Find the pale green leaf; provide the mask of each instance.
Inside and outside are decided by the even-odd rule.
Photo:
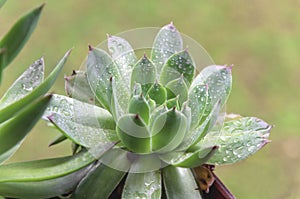
[[[53,99],[51,101],[47,110],[44,114],[44,118],[48,118],[56,127],[62,131],[62,133],[76,143],[83,146],[90,148],[97,146],[100,143],[107,143],[117,141],[117,138],[115,130],[115,124],[113,119],[110,113],[104,109],[99,107],[70,98],[65,96],[59,95],[53,95]]]
[[[160,170],[157,170],[157,171],[141,173],[129,173],[126,180],[124,188],[122,194],[122,199],[131,199],[135,198],[152,199],[157,199],[161,197],[161,192],[162,188],[161,181],[161,177]]]
[[[185,50],[171,56],[166,62],[162,69],[160,76],[160,83],[164,85],[169,84],[167,83],[171,81],[179,78],[182,76],[188,87],[191,85],[195,72],[195,65],[190,55],[187,50]]]
[[[183,50],[183,42],[180,34],[176,28],[173,24],[174,23],[170,23],[162,28],[161,29],[158,33],[154,41],[151,54],[151,59],[154,63],[157,69],[157,76],[158,78],[160,74],[163,66],[169,57],[175,53],[179,52]]]
[[[27,95],[43,82],[44,78],[44,59],[42,58],[36,61],[29,67],[27,69],[12,85],[6,92],[3,96],[0,101],[0,109],[2,109],[7,106],[17,101]]]
[[[38,86],[28,94],[19,100],[11,104],[0,110],[0,123],[8,119],[34,100],[43,95],[49,90],[54,83],[59,74],[67,59],[70,53],[70,51],[68,51],[65,55],[59,62],[57,65],[50,74],[45,80],[45,81]]]
[[[195,180],[193,175],[190,169],[171,166],[170,166],[163,168],[162,172],[163,176],[163,181],[166,193],[167,199],[196,199],[200,199],[202,198],[198,189],[197,190],[198,187]]]
[[[237,119],[236,119],[225,122],[223,127],[220,132],[212,132],[206,135],[199,145],[208,145],[215,144],[219,146],[219,149],[212,157],[208,162],[211,164],[228,164],[237,162],[242,160],[248,157],[256,152],[269,142],[268,138],[272,126],[260,119],[252,117],[242,117]]]
[[[51,95],[43,98],[37,101],[32,103],[25,108],[12,118],[3,123],[0,124],[0,160],[3,161],[11,156],[16,150],[16,149],[37,121],[39,120],[47,106],[51,98]]]

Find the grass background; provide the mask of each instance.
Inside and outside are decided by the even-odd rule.
[[[0,91],[0,97],[13,81],[35,60],[41,56],[45,56],[47,75],[52,69],[68,48],[75,47],[66,66],[51,91],[64,94],[64,85],[63,74],[70,74],[72,69],[78,69],[87,54],[87,44],[96,45],[106,39],[106,33],[114,34],[127,30],[140,27],[159,27],[173,21],[178,29],[200,43],[209,53],[217,64],[234,64],[233,77],[233,89],[227,105],[227,111],[247,116],[254,115],[267,121],[275,126],[271,133],[272,142],[256,154],[248,159],[234,165],[218,167],[216,172],[219,176],[238,198],[247,199],[261,198],[280,199],[285,198],[289,199],[300,198],[300,139],[299,135],[300,107],[299,103],[300,69],[299,57],[300,51],[300,2],[296,0],[281,1],[277,0],[229,1],[201,1],[197,0],[187,1],[173,1],[163,0],[143,1],[139,0],[123,1],[46,0],[46,6],[36,30],[26,46],[18,57],[5,71]],[[45,157],[53,157],[70,153],[69,143],[48,149],[47,145],[51,139],[58,135],[57,131],[48,127],[44,122],[39,122],[17,153],[10,161],[19,161],[37,159]],[[9,0],[0,11],[0,35],[4,35],[16,20],[27,11],[45,2],[40,0],[29,0],[23,1]]]

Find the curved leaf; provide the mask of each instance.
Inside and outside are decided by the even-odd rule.
[[[157,76],[158,78],[160,74],[163,66],[168,58],[175,53],[176,53],[183,50],[183,42],[180,34],[177,30],[173,23],[171,23],[161,28],[161,29],[158,33],[154,41],[151,54],[151,59],[154,63],[157,69]]]
[[[161,181],[161,175],[159,170],[156,171],[143,173],[129,173],[127,178],[125,184],[122,194],[122,199],[145,198],[143,199],[156,199],[161,197],[161,188],[162,190]]]
[[[25,137],[32,128],[37,121],[39,120],[47,106],[51,98],[51,94],[29,105],[14,117],[1,124],[0,125],[0,160],[4,161],[7,158],[15,152],[16,148],[19,144]]]
[[[89,172],[89,173],[79,184],[72,196],[72,198],[77,199],[81,199],[85,198],[92,199],[104,198],[108,198],[109,196],[117,186],[125,175],[127,173],[122,171],[117,170],[105,165],[106,164],[101,164],[99,163],[94,169]]]
[[[152,151],[161,153],[171,151],[175,149],[182,141],[186,133],[187,129],[187,120],[185,116],[180,112],[173,108],[173,109],[169,110],[158,115],[154,120],[152,125],[151,126],[151,141],[152,147],[151,149]]]
[[[26,198],[35,199],[48,198],[57,196],[70,193],[77,185],[82,178],[86,175],[90,168],[88,167],[64,176],[51,179],[38,181],[22,182],[0,182],[0,194],[1,194],[7,197],[20,198]]]
[[[149,130],[146,125],[140,117],[139,115],[129,114],[120,118],[117,125],[117,132],[119,137],[122,141],[122,142],[128,149],[137,153],[148,153],[151,151],[150,138],[150,134]]]
[[[162,69],[160,76],[160,82],[164,85],[168,84],[168,82],[172,81],[181,77],[181,75],[188,86],[188,88],[191,84],[195,73],[195,65],[192,59],[187,50],[185,50],[171,56],[166,62]]]
[[[0,100],[0,109],[1,109],[17,101],[27,95],[43,82],[44,78],[44,60],[45,59],[41,58],[37,60],[29,67],[27,69],[12,85],[6,92]]]
[[[208,145],[212,143],[219,145],[219,149],[212,157],[208,162],[211,164],[228,164],[237,162],[242,160],[253,154],[269,142],[268,137],[269,137],[269,133],[272,127],[268,124],[262,120],[257,118],[251,117],[244,117],[232,120],[225,122],[223,128],[221,129],[221,133],[210,133],[203,138],[205,139],[198,144],[201,145]]]
[[[5,63],[1,61],[4,57],[0,57],[0,64],[0,69],[4,69],[17,55],[19,52],[23,47],[29,38],[36,26],[43,8],[44,4],[34,9],[19,19],[10,30],[2,39],[0,42],[0,49],[5,49]]]
[[[88,152],[89,151],[85,151],[77,154],[73,156],[69,156],[58,158],[39,160],[32,161],[26,162],[13,163],[0,166],[0,183],[13,182],[36,182],[44,180],[49,180],[68,175],[85,167],[95,161],[95,157]],[[107,151],[102,151],[101,155],[106,152]]]
[[[167,97],[167,92],[165,88],[160,84],[156,81],[149,90],[147,94],[150,98],[156,102],[156,104],[161,105],[166,101]]]
[[[231,67],[222,66],[216,65],[212,65],[203,69],[196,77],[193,81],[191,87],[192,88],[198,85],[207,85],[208,89],[208,95],[207,104],[201,121],[204,121],[207,116],[209,115],[213,108],[216,103],[220,100],[221,104],[221,108],[224,105],[230,93],[232,85],[232,80]]]
[[[180,108],[184,102],[188,99],[188,88],[183,78],[183,76],[180,76],[180,77],[176,79],[169,82],[166,86],[168,95],[168,99],[178,96],[178,101]]]
[[[70,53],[70,51],[68,51],[65,55],[59,62],[52,72],[51,73],[45,80],[45,81],[38,86],[28,94],[19,100],[11,104],[0,110],[0,123],[10,118],[11,117],[28,104],[39,97],[45,94],[51,87],[54,83],[56,79],[67,59]]]
[[[192,129],[196,128],[199,124],[203,115],[207,104],[208,94],[208,86],[206,85],[197,85],[195,86],[189,90],[188,97],[188,105],[191,109],[191,129]]]
[[[73,71],[72,75],[70,76],[66,76],[65,79],[65,89],[68,96],[72,98],[76,99],[80,101],[92,104],[94,104],[96,103],[94,94],[92,91],[87,79],[87,75],[85,71]]]
[[[195,180],[193,175],[190,169],[171,166],[167,166],[169,167],[165,167],[162,171],[163,175],[163,180],[165,188],[167,198],[169,199],[180,198],[185,199],[183,198],[190,199],[200,199],[202,198],[199,191]]]
[[[119,75],[117,67],[116,67],[111,58],[106,52],[100,49],[90,47],[90,49],[87,60],[87,78],[92,90],[95,94],[100,103],[108,110],[110,110],[110,106],[111,100],[110,98],[111,94],[111,90],[107,89],[109,88],[111,83],[110,79],[113,77],[118,77]]]
[[[131,76],[131,88],[133,88],[133,86],[136,82],[137,83],[141,84],[143,93],[145,96],[150,87],[152,86],[156,79],[156,68],[154,64],[144,55],[136,64],[133,69]]]
[[[191,147],[199,142],[209,131],[208,131],[215,123],[217,118],[220,111],[221,104],[219,100],[215,105],[210,113],[206,118],[201,124],[201,125],[196,128],[196,129],[188,131],[183,141],[179,147],[176,150],[180,151],[185,150]]]
[[[109,112],[99,107],[90,104],[84,103],[80,101],[60,95],[53,95],[53,99],[51,101],[47,110],[44,114],[44,118],[48,118],[62,133],[76,143],[85,147],[91,148],[96,146],[100,143],[107,143],[114,142],[118,140],[115,130],[115,124],[113,119]]]
[[[165,162],[172,165],[179,167],[191,168],[199,166],[205,163],[216,151],[218,147],[214,146],[213,147],[203,148],[200,149],[194,152],[173,152],[161,155],[160,156],[161,159]]]
[[[130,44],[124,39],[120,37],[108,35],[108,47],[109,51],[112,56],[114,62],[118,68],[120,73],[121,75],[122,73],[122,82],[126,87],[129,92],[130,89],[130,78],[132,70],[132,68],[137,61],[137,59],[133,50]]]

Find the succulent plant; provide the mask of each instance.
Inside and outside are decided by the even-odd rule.
[[[224,115],[223,109],[231,90],[232,78],[231,67],[216,65],[208,66],[198,73],[191,54],[188,49],[184,49],[181,35],[172,23],[163,27],[158,33],[154,41],[150,56],[144,55],[138,60],[132,47],[125,39],[115,36],[108,36],[108,45],[109,53],[101,49],[90,46],[85,71],[73,71],[73,75],[65,77],[67,96],[54,94],[43,117],[49,121],[63,134],[50,145],[57,144],[67,139],[73,142],[73,156],[21,163],[14,163],[0,166],[0,195],[17,198],[34,198],[69,197],[77,199],[110,198],[187,198],[191,199],[208,198],[234,198],[212,171],[214,165],[229,164],[242,160],[254,153],[267,143],[271,126],[262,120],[254,117],[243,117],[236,115]]]

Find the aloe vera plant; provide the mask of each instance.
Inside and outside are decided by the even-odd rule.
[[[108,36],[108,45],[109,53],[101,49],[90,46],[85,70],[74,71],[71,76],[65,77],[67,96],[54,94],[43,117],[53,125],[63,134],[50,145],[57,144],[67,139],[73,142],[74,156],[30,162],[9,164],[0,166],[0,195],[15,198],[35,198],[68,197],[77,199],[110,198],[130,199],[135,198],[187,198],[191,199],[212,198],[235,198],[212,172],[214,165],[229,164],[243,160],[257,151],[267,143],[271,126],[259,118],[225,115],[222,111],[231,90],[232,78],[231,67],[216,65],[208,66],[198,73],[191,54],[188,49],[184,49],[181,35],[172,23],[163,27],[155,38],[150,56],[144,55],[138,60],[133,49],[126,39],[115,36]]]

